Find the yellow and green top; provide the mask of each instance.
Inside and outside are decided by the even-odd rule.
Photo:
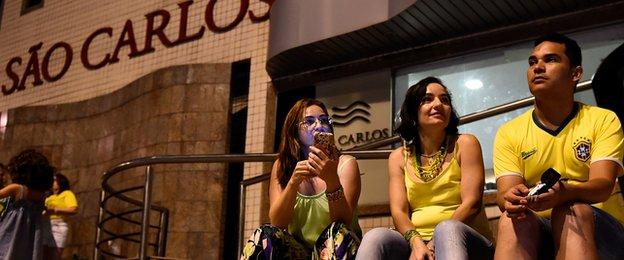
[[[460,166],[456,157],[457,146],[453,152],[449,165],[440,172],[438,176],[427,182],[418,179],[408,172],[408,152],[404,149],[404,168],[406,191],[411,215],[410,218],[416,229],[421,235],[423,240],[431,240],[436,225],[445,220],[449,220],[462,201],[460,192],[461,172]],[[490,240],[494,239],[493,238],[485,212],[482,204],[481,209],[476,216],[466,223],[468,225]]]
[[[308,248],[313,248],[314,244],[324,229],[331,224],[331,220],[328,201],[324,191],[317,194],[309,196],[298,193],[295,200],[294,213],[288,227],[288,232],[300,241],[305,242]],[[350,226],[350,230],[361,236],[361,231],[357,216],[357,211],[355,208],[354,211],[352,221]],[[356,159],[349,155],[338,167],[337,173],[339,174],[344,166],[350,161]]]
[[[573,111],[558,129],[550,130],[542,125],[532,109],[501,126],[494,141],[494,173],[497,178],[510,175],[516,175],[521,177],[525,180],[527,187],[535,186],[540,180],[541,174],[549,168],[553,168],[561,174],[561,178],[570,183],[579,183],[586,182],[589,177],[589,168],[592,163],[605,160],[613,161],[622,167],[622,159],[624,155],[624,137],[620,123],[616,115],[612,111],[579,103],[575,103]],[[615,188],[609,200],[593,205],[608,212],[622,223],[624,223],[624,203],[617,184]],[[550,210],[536,213],[544,217],[550,218]]]

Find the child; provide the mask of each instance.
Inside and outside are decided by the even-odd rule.
[[[52,187],[54,168],[49,163],[46,157],[37,151],[28,149],[11,158],[8,167],[13,183],[0,190],[0,199],[10,197],[11,201],[7,206],[4,216],[0,220],[0,259],[42,259],[42,240],[45,232],[51,232],[43,228],[50,225],[45,225],[42,215],[46,193]]]

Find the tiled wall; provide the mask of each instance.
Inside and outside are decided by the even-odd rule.
[[[92,60],[100,59],[113,51],[126,20],[132,20],[134,31],[139,49],[145,44],[146,14],[159,9],[167,10],[171,15],[171,19],[165,31],[171,40],[177,38],[180,10],[177,4],[185,1],[158,0],[128,1],[106,0],[65,1],[57,0],[45,0],[44,7],[20,16],[22,0],[5,1],[0,32],[0,63],[3,69],[11,57],[22,57],[22,65],[15,65],[15,71],[21,76],[30,57],[28,50],[30,46],[43,42],[39,55],[40,62],[48,49],[56,42],[63,41],[71,45],[74,51],[73,61],[69,70],[61,80],[32,88],[32,76],[27,81],[26,90],[0,97],[0,110],[26,105],[52,104],[82,100],[111,92],[156,69],[180,64],[229,62],[252,58],[252,98],[260,98],[258,105],[264,105],[264,91],[269,80],[264,68],[268,33],[268,22],[252,23],[247,16],[233,30],[223,33],[216,33],[206,30],[201,39],[169,48],[164,47],[155,36],[153,41],[156,51],[152,53],[130,59],[127,55],[130,51],[128,46],[122,48],[119,56],[120,62],[95,70],[86,70],[80,61],[80,51],[86,38],[93,32],[102,27],[112,27],[113,32],[111,37],[103,35],[95,38],[88,53]],[[239,9],[239,0],[222,0],[216,3],[214,15],[217,25],[224,25],[233,20]],[[193,2],[189,8],[188,33],[198,32],[200,26],[206,26],[204,15],[208,0]],[[264,14],[268,9],[268,5],[257,0],[250,0],[250,10],[257,14]],[[63,57],[60,55],[52,55],[51,71],[59,71]],[[4,71],[0,76],[1,84],[6,85],[11,83]]]
[[[0,111],[23,106],[58,104],[85,100],[110,93],[157,69],[182,64],[213,63],[228,63],[251,58],[250,84],[248,106],[246,153],[270,152],[272,147],[275,101],[275,95],[265,68],[267,49],[269,21],[253,24],[247,15],[238,26],[228,32],[216,33],[206,30],[201,39],[169,48],[163,46],[157,38],[153,37],[155,52],[130,59],[128,46],[122,48],[119,55],[120,61],[96,70],[85,69],[80,60],[81,47],[88,36],[99,28],[111,27],[113,31],[111,38],[105,35],[98,36],[91,45],[89,55],[94,60],[101,59],[114,50],[126,20],[131,20],[139,49],[145,44],[146,14],[162,8],[171,14],[171,19],[165,31],[171,40],[177,37],[180,14],[178,4],[188,1],[162,0],[122,1],[116,0],[87,0],[75,1],[45,0],[44,7],[20,16],[22,0],[5,1],[0,30],[0,67],[4,68],[12,57],[21,57],[22,63],[14,69],[21,77],[30,58],[28,48],[40,42],[44,42],[38,54],[40,63],[48,49],[54,44],[61,41],[68,43],[73,49],[73,60],[67,73],[59,81],[46,83],[37,87],[32,86],[33,76],[28,78],[25,90],[6,96],[0,95]],[[254,185],[247,189],[245,237],[263,220],[260,204],[266,194],[266,186]],[[216,4],[214,14],[216,24],[222,26],[233,21],[239,10],[241,0],[218,0]],[[192,3],[189,10],[188,34],[197,32],[201,26],[206,26],[204,19],[208,0],[199,0]],[[245,177],[251,177],[266,171],[266,164],[250,163],[245,166]],[[266,13],[270,6],[259,0],[249,0],[249,10],[258,15]],[[51,71],[59,71],[64,57],[60,55],[53,55],[50,64]],[[12,85],[5,72],[0,72],[0,85]],[[165,151],[174,154],[177,149]]]
[[[363,234],[364,234],[370,230],[377,227],[394,227],[393,221],[391,216],[377,216],[373,217],[363,217],[365,218],[360,217],[359,222]]]
[[[68,177],[79,202],[79,214],[68,218],[70,229],[67,246],[64,252],[66,258],[76,255],[79,259],[91,258],[94,245],[102,172],[124,161],[151,155],[172,154],[181,155],[227,153],[226,138],[228,129],[230,64],[199,64],[165,68],[144,76],[123,88],[112,93],[84,101],[59,105],[24,107],[10,110],[4,145],[0,149],[0,160],[5,162],[14,154],[26,148],[32,148],[42,151],[59,170]],[[175,165],[154,165],[153,203],[170,210],[167,255],[181,258],[200,259],[215,259],[220,257],[225,229],[223,216],[226,176],[223,164],[179,164]],[[142,185],[144,181],[144,168],[140,167],[121,173],[110,179],[109,184],[116,190]],[[138,231],[140,226],[113,221],[105,225],[106,229],[125,233]],[[136,257],[138,250],[137,244],[116,240],[123,254]],[[137,208],[117,199],[111,199],[106,208],[116,213],[123,209]],[[128,194],[135,199],[142,202],[142,190]],[[127,215],[131,219],[140,220],[140,213]],[[157,223],[154,211],[151,224]]]

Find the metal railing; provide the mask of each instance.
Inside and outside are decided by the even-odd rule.
[[[147,258],[147,246],[154,246],[157,250],[156,256],[164,256],[167,238],[166,231],[167,221],[161,222],[161,231],[158,236],[158,242],[153,244],[147,243],[148,229],[157,227],[149,224],[150,210],[155,210],[163,214],[167,217],[169,211],[162,207],[151,204],[153,166],[160,164],[203,163],[229,163],[252,162],[271,162],[275,160],[277,154],[272,153],[268,154],[225,154],[203,155],[189,155],[185,156],[171,155],[154,156],[135,159],[120,164],[107,171],[102,177],[102,191],[100,201],[100,212],[98,218],[94,254],[93,259],[100,259],[104,255],[121,258],[127,258],[127,256],[119,255],[104,248],[107,242],[121,239],[131,242],[140,243],[138,258],[142,260]],[[142,166],[146,166],[145,185],[118,190],[113,189],[109,183],[110,178],[123,171]],[[105,228],[105,224],[112,219],[117,219],[134,224],[141,224],[141,232],[118,234]],[[241,181],[240,219],[239,223],[243,223],[244,215],[245,187],[268,179],[268,174]],[[378,150],[376,151],[361,151],[343,152],[359,159],[382,159],[388,157],[390,150]],[[106,207],[112,197],[142,207],[139,209],[127,210],[121,213],[114,213]],[[140,189],[144,190],[143,202],[136,200],[125,195],[124,193]],[[142,219],[140,223],[123,215],[142,212]],[[101,233],[105,233],[110,236],[104,239]],[[131,238],[140,234],[140,240]],[[237,252],[241,253],[241,246],[240,241]],[[238,230],[242,231],[242,224]],[[239,237],[242,242],[242,236]]]
[[[460,125],[474,122],[479,120],[509,112],[521,108],[527,107],[533,105],[535,98],[533,97],[528,97],[526,98],[515,101],[492,107],[487,109],[462,116],[459,123]],[[400,137],[395,135],[388,138],[375,141],[359,146],[354,147],[350,150],[365,150],[374,149],[397,143],[401,141]],[[575,92],[579,92],[591,89],[592,87],[592,80],[577,83]]]
[[[102,254],[115,257],[127,258],[102,248],[107,242],[119,239],[135,242],[140,244],[138,259],[147,259],[147,246],[153,246],[156,250],[156,256],[164,256],[167,238],[168,211],[166,208],[151,204],[151,196],[153,171],[152,166],[159,164],[208,163],[234,163],[257,162],[273,162],[278,154],[272,153],[257,154],[225,154],[203,155],[166,155],[145,157],[127,161],[116,166],[104,173],[102,177],[102,187],[94,253],[94,259],[99,259]],[[389,138],[353,148],[342,153],[361,159],[386,159],[392,150],[372,150],[400,142],[400,137],[394,136]],[[533,97],[527,98],[494,107],[467,115],[460,118],[460,124],[465,124],[532,105],[534,101]],[[113,189],[109,183],[110,178],[123,171],[142,166],[146,166],[145,185],[118,190]],[[269,174],[262,175],[243,180],[240,184],[239,219],[239,240],[237,251],[239,256],[242,250],[244,216],[245,212],[245,191],[247,186],[259,183],[269,179]],[[117,219],[141,226],[141,232],[118,234],[104,228],[105,224],[112,219]],[[107,203],[112,197],[140,207],[140,209],[128,210],[121,213],[114,213],[107,208]],[[150,209],[159,212],[160,216],[159,226],[154,226],[149,224]],[[142,202],[124,195],[124,193],[144,189]],[[147,240],[149,227],[158,229],[157,242],[150,244]],[[578,84],[576,92],[591,89],[591,81],[586,81]],[[140,223],[124,216],[142,211],[142,218]],[[140,235],[140,240],[133,239],[132,236]],[[102,233],[106,233],[110,237],[102,238]]]
[[[149,201],[152,179],[152,170],[151,166],[146,166],[146,178],[145,185],[135,186],[119,190],[114,190],[107,182],[103,181],[102,184],[103,189],[100,195],[100,207],[96,235],[96,241],[94,259],[98,259],[100,255],[105,255],[118,258],[128,258],[120,254],[120,252],[111,252],[101,247],[107,244],[111,247],[116,247],[112,244],[118,239],[130,242],[139,243],[141,252],[146,252],[148,246],[154,247],[157,255],[165,255],[168,225],[169,212],[166,208],[155,205],[149,207],[145,207],[144,201]],[[120,234],[106,228],[106,224],[114,220],[118,220],[141,227],[141,232],[129,232]],[[126,209],[119,213],[114,213],[113,210],[106,208],[112,197],[136,206],[135,208]],[[149,225],[149,221],[150,210],[156,211],[160,214],[158,225]],[[126,195],[126,193],[139,190],[143,190],[144,197],[142,202]],[[157,242],[151,243],[147,240],[148,228],[156,229],[157,233]],[[141,221],[131,219],[128,215],[136,214],[141,213]],[[107,234],[108,237],[102,239],[102,233]],[[108,180],[112,175],[105,175]],[[139,235],[139,238],[134,238]]]

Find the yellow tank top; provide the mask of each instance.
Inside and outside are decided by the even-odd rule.
[[[423,182],[421,179],[413,180],[408,171],[407,165],[409,156],[407,151],[404,149],[404,170],[406,190],[411,214],[410,218],[416,229],[422,236],[423,240],[431,240],[435,226],[442,221],[450,219],[454,212],[459,206],[461,202],[460,188],[461,174],[460,166],[456,158],[457,146],[454,150],[450,163],[437,177],[428,182]],[[492,241],[493,237],[488,222],[483,205],[481,205],[481,210],[473,219],[466,223],[481,234]]]

